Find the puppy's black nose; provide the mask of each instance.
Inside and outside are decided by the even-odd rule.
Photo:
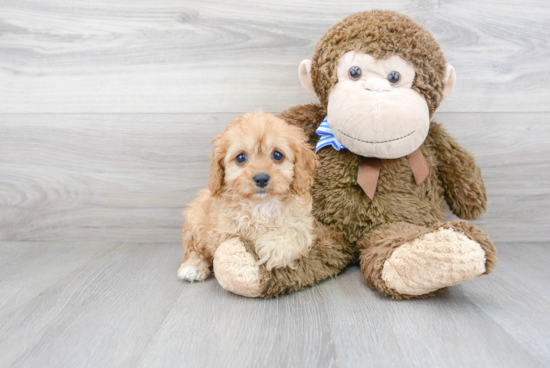
[[[268,185],[269,179],[269,175],[262,173],[263,174],[259,174],[255,175],[253,179],[257,187],[263,188]]]

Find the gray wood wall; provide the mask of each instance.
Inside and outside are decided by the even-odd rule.
[[[310,57],[319,38],[333,24],[350,13],[377,8],[397,10],[410,15],[433,32],[457,73],[458,85],[435,115],[477,158],[483,172],[489,196],[488,212],[477,223],[497,241],[547,241],[550,231],[550,4],[547,0],[517,1],[333,1],[280,1],[74,0],[1,0],[0,5],[0,240],[47,241],[70,240],[110,240],[179,242],[183,207],[207,181],[211,139],[234,117],[259,108],[276,113],[294,105],[316,101],[301,88],[296,72],[300,60]]]

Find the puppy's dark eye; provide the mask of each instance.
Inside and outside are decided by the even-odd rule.
[[[357,66],[352,66],[349,70],[348,74],[349,74],[350,79],[354,80],[358,80],[361,78],[362,74],[362,70]]]
[[[276,161],[281,161],[284,157],[284,155],[278,151],[274,151],[272,155],[273,159]]]
[[[242,163],[246,162],[247,158],[245,154],[242,153],[238,155],[235,160],[236,160],[237,163]]]
[[[399,82],[400,78],[400,73],[396,71],[393,71],[388,74],[387,78],[390,83],[394,84],[398,82]]]

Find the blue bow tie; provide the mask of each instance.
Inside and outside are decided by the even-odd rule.
[[[320,138],[317,144],[315,150],[315,154],[322,148],[326,146],[332,145],[334,149],[338,151],[347,148],[339,142],[333,134],[331,129],[328,123],[328,117],[326,117],[316,131],[316,134],[320,136]]]

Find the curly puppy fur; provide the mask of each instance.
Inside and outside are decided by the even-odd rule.
[[[446,216],[445,201],[454,214],[466,220],[476,220],[486,209],[487,196],[480,170],[471,154],[458,144],[439,123],[432,121],[428,135],[421,148],[430,170],[429,176],[420,187],[416,185],[408,160],[404,158],[382,160],[376,196],[370,200],[356,182],[360,157],[347,150],[321,149],[318,154],[320,162],[311,191],[313,198],[313,213],[320,225],[327,227],[327,239],[336,239],[341,236],[341,243],[330,240],[316,253],[300,258],[298,269],[283,268],[271,273],[262,268],[266,280],[263,295],[267,297],[277,296],[320,281],[341,271],[348,264],[358,260],[356,254],[361,251],[362,270],[373,287],[400,300],[434,295],[434,292],[420,296],[402,295],[386,287],[380,276],[384,261],[390,257],[394,250],[406,242],[441,227],[449,227],[479,243],[486,254],[486,274],[496,265],[496,250],[487,236],[464,222],[443,223]],[[397,55],[410,62],[417,73],[412,87],[426,99],[431,117],[443,99],[446,62],[437,42],[426,29],[407,16],[391,11],[374,10],[349,16],[328,30],[317,45],[312,61],[311,72],[313,84],[321,103],[292,107],[279,115],[284,120],[303,129],[311,145],[315,146],[319,138],[314,132],[327,114],[328,97],[333,86],[338,82],[336,68],[340,57],[349,51],[359,51],[381,59]]]
[[[312,199],[309,190],[313,180],[313,173],[318,162],[306,140],[302,130],[286,123],[281,119],[265,113],[250,113],[236,119],[219,135],[214,139],[215,145],[208,187],[201,192],[199,197],[188,205],[183,232],[183,263],[178,273],[181,278],[191,281],[199,281],[208,277],[217,247],[227,240],[240,237],[251,241],[258,256],[258,264],[264,264],[267,270],[285,266],[294,267],[293,260],[310,249],[313,241],[313,218],[311,214]],[[269,174],[269,181],[266,187],[256,185],[254,177],[258,174]],[[276,150],[283,154],[283,160],[277,161],[273,155]],[[246,155],[246,162],[238,163],[235,158],[242,154]]]

